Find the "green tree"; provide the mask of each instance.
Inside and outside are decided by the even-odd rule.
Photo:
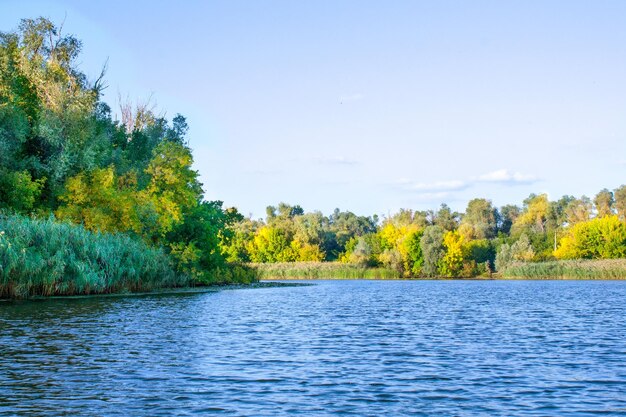
[[[614,197],[612,192],[605,188],[598,193],[594,198],[594,204],[596,211],[598,217],[603,217],[612,215],[613,213]]]
[[[593,207],[591,200],[587,196],[583,196],[579,199],[574,199],[570,201],[565,210],[566,219],[568,224],[572,225],[577,223],[586,221],[590,219]]]
[[[30,212],[37,202],[46,179],[33,180],[29,172],[25,170],[23,171],[7,171],[0,169],[0,209],[10,209],[19,212]]]
[[[495,237],[497,230],[497,211],[493,206],[490,200],[480,198],[476,198],[469,201],[465,214],[462,219],[461,226],[466,226],[469,230],[467,238],[470,239],[489,239]]]
[[[614,206],[618,216],[622,221],[626,221],[626,185],[623,185],[618,188],[614,190]]]
[[[423,235],[420,240],[420,245],[424,260],[422,271],[423,275],[432,277],[437,275],[440,261],[445,254],[444,237],[445,230],[440,226],[434,225],[426,228]]]
[[[495,263],[496,268],[499,272],[505,270],[509,265],[515,261],[531,261],[535,255],[531,242],[526,234],[522,234],[517,241],[516,241],[511,245],[505,243],[500,246],[497,253]]]
[[[201,200],[202,196],[201,184],[197,181],[198,173],[192,169],[193,158],[189,149],[177,142],[164,141],[154,149],[152,158],[145,171],[149,176],[150,180],[144,192],[147,200],[151,202],[157,214],[158,230],[158,235],[152,238],[157,241],[174,228],[175,225],[182,222],[185,214],[195,208]]]
[[[450,208],[445,204],[441,204],[440,209],[435,213],[434,217],[433,224],[439,226],[446,231],[452,231],[456,229],[459,225],[460,221],[460,214],[456,212],[452,212]]]
[[[499,215],[499,221],[498,230],[506,235],[510,234],[511,228],[521,213],[521,209],[515,205],[506,205],[500,208]]]

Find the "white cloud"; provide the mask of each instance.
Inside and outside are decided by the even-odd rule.
[[[500,169],[480,176],[475,179],[476,182],[480,182],[503,183],[511,185],[520,184],[529,184],[533,183],[537,181],[536,177],[532,175],[523,174],[519,172],[513,172],[509,170],[505,169]]]
[[[474,187],[480,184],[501,184],[510,186],[531,184],[540,181],[534,176],[511,171],[506,169],[500,169],[486,174],[475,177],[471,177],[466,180],[454,180],[436,181],[428,183],[421,182],[417,182],[404,178],[396,181],[395,185],[405,191],[413,193],[418,200],[425,201],[435,201],[438,199],[449,199],[454,197],[454,193]]]
[[[327,165],[354,165],[358,163],[356,160],[343,156],[321,156],[313,158],[316,163]]]
[[[421,191],[434,193],[441,192],[457,191],[462,190],[469,186],[468,182],[456,180],[446,181],[440,181],[428,183],[413,182],[407,179],[401,179],[396,183],[404,189],[414,191]]]
[[[339,102],[341,103],[345,103],[363,100],[365,97],[365,95],[361,93],[356,93],[352,94],[346,94],[339,97]]]

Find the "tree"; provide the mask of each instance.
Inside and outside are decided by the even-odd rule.
[[[288,262],[297,260],[297,254],[291,246],[289,238],[283,230],[268,226],[260,228],[254,237],[249,249],[250,256],[252,261],[262,263]]]
[[[491,241],[486,239],[476,240],[470,241],[465,244],[465,255],[468,260],[476,262],[478,264],[484,264],[486,263],[489,267],[489,269],[493,269],[496,253],[494,246]]]
[[[518,206],[514,205],[505,205],[500,209],[499,216],[499,221],[498,230],[503,233],[507,235],[510,233],[512,226],[520,215],[521,214],[521,210]]]
[[[626,257],[626,224],[619,220],[617,216],[606,216],[604,217],[598,217],[590,221],[578,223],[568,230],[568,233],[560,241],[559,247],[554,254],[558,259],[577,259],[581,258],[596,259],[602,259],[621,258]]]
[[[5,208],[26,213],[31,211],[38,200],[46,179],[33,180],[29,172],[25,170],[23,171],[6,171],[0,168],[0,209]]]
[[[446,231],[450,231],[454,230],[458,227],[460,220],[460,214],[456,212],[452,212],[450,208],[445,204],[441,204],[440,209],[435,213],[433,223],[439,226]]]
[[[198,173],[192,169],[193,158],[190,150],[177,142],[164,141],[154,149],[153,156],[145,171],[149,176],[150,180],[144,192],[146,199],[152,203],[157,215],[157,221],[159,226],[158,235],[153,237],[157,240],[163,237],[178,223],[183,221],[185,213],[196,207],[201,200],[202,196],[201,184],[197,180]]]
[[[457,231],[447,231],[443,237],[443,244],[445,248],[445,253],[439,263],[439,271],[441,275],[449,277],[459,277],[463,268],[464,253],[463,249],[464,239]]]
[[[603,217],[612,215],[613,213],[614,197],[612,192],[605,188],[598,193],[594,198],[594,203],[597,217]]]
[[[614,206],[616,210],[618,216],[622,221],[626,221],[626,185],[623,185],[618,188],[614,190]]]
[[[412,276],[416,277],[421,275],[424,261],[424,257],[420,243],[423,235],[423,230],[418,229],[408,232],[406,236],[405,236],[399,249],[403,260],[403,268],[405,276]]]
[[[531,261],[535,255],[531,242],[526,234],[522,234],[518,240],[511,245],[507,244],[502,244],[498,250],[496,257],[495,264],[497,271],[504,271],[513,261]]]
[[[524,208],[522,213],[517,218],[513,225],[512,229],[518,233],[528,230],[534,232],[544,233],[548,219],[550,207],[547,195],[545,194],[537,195],[531,194],[524,202]]]
[[[344,259],[349,263],[358,264],[364,266],[369,266],[372,262],[372,248],[371,246],[364,237],[354,237],[347,246],[347,250],[349,251],[347,258]]]
[[[87,230],[105,232],[129,232],[141,236],[146,228],[154,229],[156,225],[148,226],[148,220],[154,212],[154,207],[141,195],[137,191],[135,178],[130,175],[125,178],[117,177],[112,167],[108,167],[78,174],[67,181],[64,193],[59,197],[63,204],[56,211],[57,217],[61,220],[67,220],[84,225]]]
[[[444,234],[444,230],[441,226],[436,225],[425,228],[423,235],[420,240],[420,245],[424,260],[424,263],[422,269],[422,273],[426,276],[432,277],[438,274],[439,263],[445,252],[444,242],[443,238]]]
[[[591,200],[587,196],[583,196],[579,199],[574,199],[570,201],[565,210],[565,214],[567,221],[567,223],[571,225],[589,220],[593,208]]]
[[[467,238],[470,239],[489,239],[495,237],[497,229],[497,211],[493,206],[490,200],[480,198],[476,198],[469,201],[465,214],[461,222],[461,226],[465,225],[469,231]]]

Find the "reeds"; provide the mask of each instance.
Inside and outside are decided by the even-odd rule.
[[[383,268],[373,268],[352,264],[348,264],[336,262],[284,262],[286,263],[250,264],[257,272],[260,279],[368,279],[398,279],[402,277],[399,272],[391,269]]]
[[[22,298],[32,296],[70,295],[146,291],[158,288],[189,286],[189,278],[176,273],[170,260],[162,250],[149,247],[142,242],[120,234],[103,234],[90,232],[79,226],[56,222],[52,219],[38,220],[16,215],[0,215],[0,298]]]
[[[567,260],[540,262],[517,262],[506,268],[502,275],[505,278],[514,278],[519,279],[523,278],[536,279],[626,279],[626,259],[614,259],[596,260],[582,259],[580,260]]]

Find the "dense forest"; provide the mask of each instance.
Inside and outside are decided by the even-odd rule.
[[[102,99],[105,71],[92,81],[77,66],[82,43],[45,18],[23,20],[16,32],[0,34],[0,276],[4,293],[33,292],[48,294],[146,288],[151,276],[169,277],[161,285],[205,284],[254,281],[254,264],[333,261],[338,263],[390,269],[405,277],[464,277],[487,275],[521,261],[542,261],[558,259],[606,259],[626,257],[626,186],[599,192],[594,198],[566,196],[551,202],[546,195],[530,195],[521,206],[494,207],[490,200],[479,198],[470,201],[464,213],[453,212],[445,203],[436,211],[401,210],[388,218],[358,216],[338,209],[328,216],[283,203],[268,208],[265,220],[246,219],[234,208],[224,208],[221,201],[205,201],[186,136],[188,128],[185,118],[178,114],[170,121],[158,115],[149,104],[122,103],[116,113]],[[85,253],[86,241],[94,247]],[[126,263],[134,255],[135,266]]]

